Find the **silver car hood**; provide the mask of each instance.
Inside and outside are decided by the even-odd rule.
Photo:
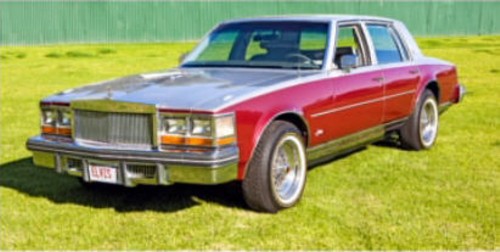
[[[161,107],[176,109],[213,110],[222,107],[226,104],[233,103],[237,100],[242,100],[246,97],[250,97],[254,94],[258,94],[298,77],[298,72],[293,70],[273,70],[251,69],[219,68],[180,68],[165,71],[131,76],[72,89],[47,97],[43,101],[58,102],[70,102],[74,100],[100,100],[104,99],[121,102],[128,102],[149,104]],[[319,71],[302,71],[299,76],[306,77]]]

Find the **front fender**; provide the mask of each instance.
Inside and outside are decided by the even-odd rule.
[[[270,124],[274,121],[285,115],[291,115],[301,119],[306,128],[305,130],[307,135],[309,134],[309,129],[305,120],[303,111],[300,110],[291,106],[281,106],[265,112],[257,111],[240,111],[236,113],[238,144],[240,152],[238,175],[238,180],[243,180],[245,176],[248,166],[254,154],[254,152],[258,144],[261,140],[261,137]]]

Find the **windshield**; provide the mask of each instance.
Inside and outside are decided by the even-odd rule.
[[[183,67],[251,67],[266,68],[321,69],[323,65],[328,34],[328,23],[300,22],[248,22],[246,23],[233,23],[221,25],[210,34],[184,61]]]

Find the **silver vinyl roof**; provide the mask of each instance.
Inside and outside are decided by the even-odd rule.
[[[241,22],[264,21],[289,21],[320,22],[330,22],[343,21],[366,20],[371,20],[380,21],[393,22],[397,20],[387,18],[374,16],[352,15],[319,15],[321,14],[315,15],[310,14],[308,15],[304,14],[302,15],[294,15],[272,16],[267,16],[247,18],[233,19],[224,21],[223,23],[236,23]]]

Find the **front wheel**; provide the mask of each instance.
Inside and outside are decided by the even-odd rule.
[[[300,131],[293,124],[283,121],[275,121],[265,130],[250,162],[246,176],[242,184],[245,200],[250,207],[259,211],[274,213],[281,209],[292,207],[300,200],[305,186],[306,180],[307,167],[305,153],[304,141]]]
[[[400,131],[401,139],[403,146],[409,149],[415,150],[428,149],[433,146],[437,138],[439,123],[439,113],[436,98],[430,90],[425,90],[420,99],[414,112]]]

